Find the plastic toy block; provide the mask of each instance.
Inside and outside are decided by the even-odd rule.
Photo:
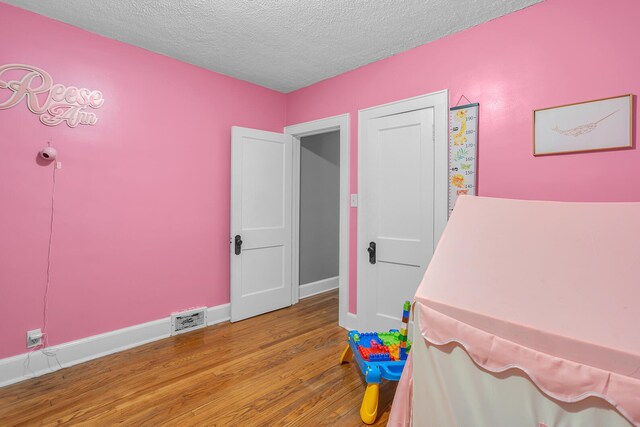
[[[364,332],[359,334],[362,339],[365,340],[369,340],[378,338],[378,334],[373,332]]]
[[[403,338],[398,330],[391,330],[388,332],[381,332],[380,333],[351,331],[349,335],[349,343],[352,347],[353,354],[358,362],[362,362],[369,367],[374,367],[380,364],[396,362],[403,363],[402,354],[408,354],[407,345],[407,341],[402,341]],[[372,378],[376,378],[377,369],[367,369],[368,375]],[[357,335],[359,340],[356,344],[355,340]],[[401,352],[401,347],[405,349],[404,353]]]
[[[357,345],[357,351],[364,360],[371,361],[387,361],[392,360],[390,347],[386,346],[380,346],[376,343],[372,341],[372,347],[368,348],[364,347],[361,345]],[[399,356],[395,356],[395,359],[399,359]],[[399,354],[396,350],[395,353]]]
[[[358,352],[362,357],[363,359],[368,360],[370,352],[370,350],[361,346],[358,346]]]
[[[389,349],[390,356],[392,359],[393,360],[400,360],[400,356],[399,347],[398,345],[391,345]]]
[[[390,357],[389,353],[379,353],[375,354],[371,354],[369,358],[370,362],[381,362],[390,361]]]
[[[384,333],[378,333],[379,337],[383,342],[383,344],[387,346],[392,345],[397,345],[400,341],[400,333],[396,330],[392,330],[392,331]]]
[[[400,348],[400,360],[406,360],[407,358],[407,349],[405,348]]]

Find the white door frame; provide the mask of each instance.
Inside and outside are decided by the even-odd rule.
[[[366,205],[366,197],[365,184],[363,180],[365,165],[360,154],[364,152],[364,146],[367,140],[367,124],[370,119],[398,114],[428,108],[434,108],[434,141],[435,145],[434,196],[434,251],[445,227],[448,217],[448,89],[401,100],[360,110],[358,114],[358,190],[359,205],[357,216],[358,220],[357,243],[357,307],[358,313],[364,313],[364,296],[365,288],[362,284],[363,271],[368,261],[368,255],[366,248],[368,240],[364,234],[362,224],[366,223],[366,210],[361,208]]]
[[[340,131],[340,189],[339,232],[339,325],[345,328],[354,328],[352,316],[348,314],[349,281],[349,234],[350,212],[350,175],[349,171],[350,161],[350,115],[347,113],[340,115],[285,127],[284,133],[291,136],[293,143],[293,173],[292,222],[292,304],[296,304],[299,300],[299,251],[300,241],[299,237],[300,179],[300,138],[333,131]]]

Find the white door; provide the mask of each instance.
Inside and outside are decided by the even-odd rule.
[[[231,240],[230,244],[231,268],[231,321],[237,321],[291,305],[291,259],[292,155],[291,138],[282,134],[237,127],[232,127],[231,165]]]
[[[434,243],[434,178],[435,172],[434,107],[371,119],[362,125],[367,126],[366,139],[361,146],[364,152],[359,153],[363,169],[360,182],[362,231],[366,246],[358,248],[358,256],[365,258],[361,261],[363,276],[357,283],[365,288],[357,294],[364,299],[358,302],[358,315],[363,311],[359,325],[362,330],[383,331],[391,328],[400,329],[404,300],[412,300],[433,253]],[[375,248],[375,260],[372,252]]]

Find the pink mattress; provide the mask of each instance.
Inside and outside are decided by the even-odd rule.
[[[634,424],[640,426],[640,248],[640,203],[572,203],[524,201],[461,196],[415,297],[423,338],[436,345],[455,341],[462,345],[478,364],[494,372],[516,367],[525,372],[543,392],[556,399],[572,402],[594,395],[607,400]],[[402,378],[394,404],[390,426],[405,420],[408,403],[410,379]]]

